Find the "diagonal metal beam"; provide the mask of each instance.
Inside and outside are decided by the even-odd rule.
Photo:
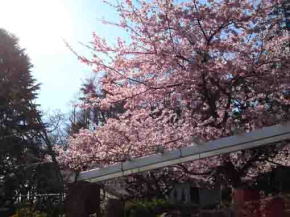
[[[257,147],[281,141],[290,139],[290,122],[263,128],[251,132],[219,139],[198,145],[194,145],[165,152],[161,154],[155,154],[139,158],[103,168],[99,168],[81,172],[77,178],[77,180],[84,180],[92,182],[96,182],[103,181],[119,177],[164,167],[177,164],[196,160],[218,155]]]

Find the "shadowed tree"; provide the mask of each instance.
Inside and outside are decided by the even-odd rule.
[[[27,176],[32,176],[30,169],[29,173],[26,165],[35,163],[39,161],[42,155],[40,147],[40,139],[39,132],[44,129],[40,121],[40,113],[37,109],[37,105],[35,104],[35,100],[39,86],[32,77],[30,71],[32,66],[29,59],[24,50],[19,47],[17,37],[0,28],[0,207],[7,207],[11,206],[19,195],[24,194],[31,190]]]

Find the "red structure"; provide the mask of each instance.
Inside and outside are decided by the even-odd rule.
[[[268,217],[286,217],[285,208],[284,200],[282,198],[276,197],[271,199],[266,202],[266,206],[264,210],[263,211],[263,216]]]
[[[286,207],[285,201],[282,197],[277,197],[261,199],[259,191],[255,190],[245,189],[235,189],[233,192],[233,197],[234,209],[235,217],[289,217],[290,215],[285,211]]]
[[[233,195],[234,211],[236,217],[262,217],[261,213],[260,212],[260,195],[258,191],[257,190],[241,189],[236,189],[233,191]]]

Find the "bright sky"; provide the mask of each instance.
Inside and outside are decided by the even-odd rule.
[[[116,14],[108,7],[101,3],[101,0],[0,0],[0,27],[14,34],[19,38],[21,47],[26,49],[27,53],[31,57],[31,62],[34,66],[32,72],[37,82],[41,83],[41,88],[37,102],[43,111],[47,111],[60,110],[67,113],[71,108],[71,103],[77,96],[80,87],[83,81],[92,74],[91,69],[79,61],[65,45],[62,39],[64,39],[81,55],[89,55],[90,51],[78,43],[80,42],[87,43],[92,40],[92,31],[107,38],[112,39],[118,35],[118,31],[102,25],[98,20],[103,17],[112,20],[117,19]]]

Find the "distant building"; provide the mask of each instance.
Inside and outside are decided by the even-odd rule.
[[[217,189],[208,189],[200,187],[196,187],[193,185],[189,183],[186,183],[182,184],[178,184],[174,187],[169,196],[169,201],[174,203],[178,202],[180,203],[196,205],[202,208],[209,207],[213,207],[217,205],[221,202],[221,189],[215,188]]]

